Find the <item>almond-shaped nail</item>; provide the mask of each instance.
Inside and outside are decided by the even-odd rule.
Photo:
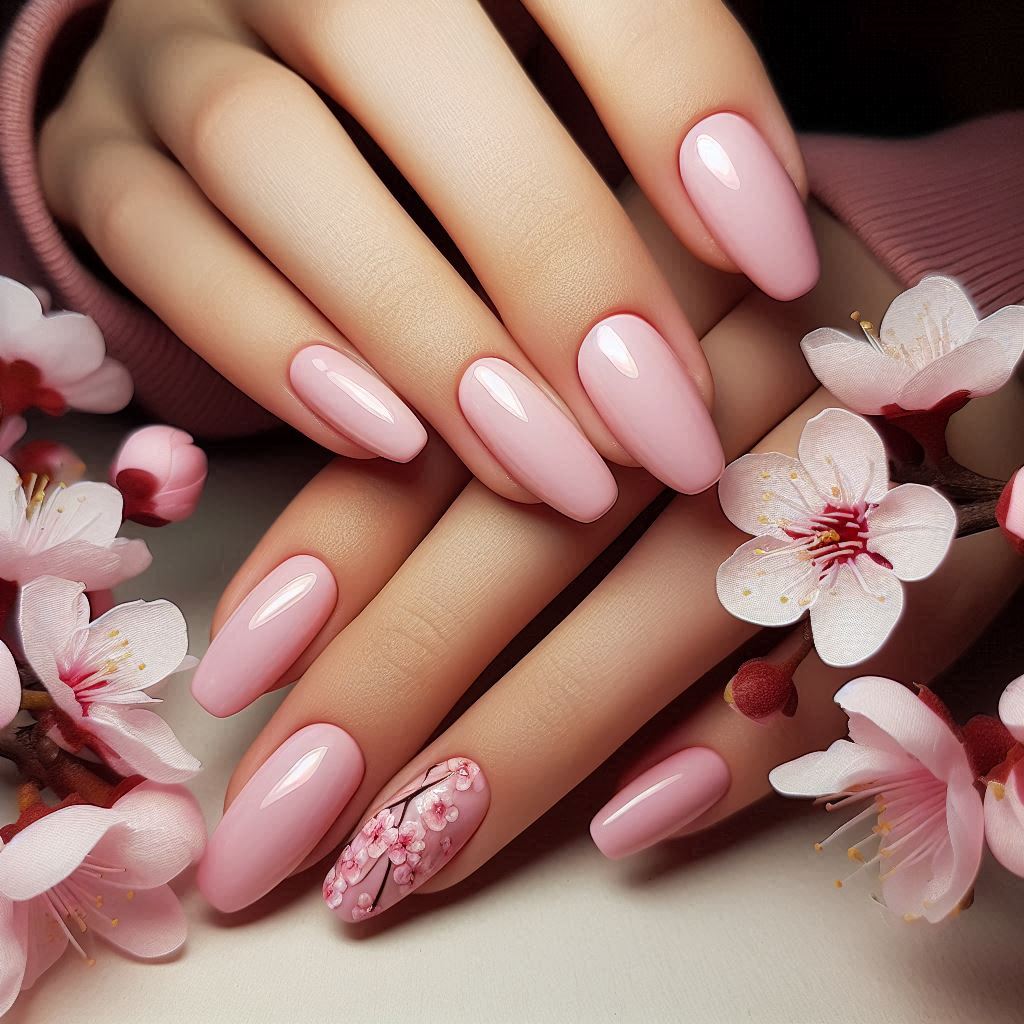
[[[272,687],[318,634],[336,606],[337,586],[333,574],[323,562],[311,555],[299,555],[286,560],[265,577],[244,599],[217,634],[195,672],[191,686],[193,696],[209,713],[224,718],[241,710]]]
[[[426,444],[427,434],[421,423],[405,403],[381,380],[349,357],[330,347],[315,345],[301,350],[293,359],[290,368],[290,379],[297,395],[313,412],[335,429],[374,453],[395,462],[405,463],[414,458]]]
[[[594,842],[606,857],[617,859],[636,853],[671,836],[714,806],[729,789],[731,778],[727,763],[719,754],[709,748],[693,747],[677,752],[644,772],[615,795],[592,820],[590,830]]]
[[[794,184],[766,141],[749,121],[735,113],[723,112],[711,115],[693,126],[683,141],[678,158],[684,188],[709,231],[732,261],[764,292],[777,300],[791,300],[807,292],[816,284],[819,274],[819,257],[804,205]]]
[[[370,815],[342,851],[323,883],[324,902],[345,922],[357,922],[382,913],[431,878],[457,854],[481,824],[490,804],[490,790],[481,768],[471,759],[456,757],[432,765]]]
[[[208,901],[222,912],[236,912],[261,898],[290,874],[322,838],[354,795],[362,779],[365,764],[359,747],[350,735],[336,726],[319,722],[299,730],[274,751],[242,789],[211,836],[198,870],[198,886]]]
[[[526,376],[504,360],[488,357],[476,361],[467,368],[459,384],[459,401],[466,418],[489,450],[513,478],[540,499],[566,516],[586,524],[598,519],[613,505],[617,497],[617,485],[605,462],[574,423]]]
[[[581,382],[605,423],[627,451],[653,475],[677,491],[693,495],[708,488],[718,480],[724,468],[724,452],[710,414],[694,382],[660,333],[648,322],[633,314],[614,314],[595,325],[583,341],[577,361]]]

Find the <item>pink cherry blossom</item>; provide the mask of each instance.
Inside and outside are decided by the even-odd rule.
[[[417,821],[410,821],[402,824],[397,830],[396,838],[388,849],[388,857],[394,865],[408,864],[411,868],[416,866],[426,845],[424,839],[426,833],[422,825]]]
[[[415,865],[408,863],[404,863],[394,868],[393,877],[396,884],[404,888],[412,888],[416,883],[417,876],[414,869]]]
[[[417,801],[416,807],[422,822],[432,831],[443,831],[449,823],[455,821],[459,815],[459,809],[454,804],[454,797],[449,788],[436,788],[421,796]]]
[[[71,945],[83,956],[89,956],[87,936],[92,932],[117,949],[147,960],[176,952],[186,938],[186,920],[177,897],[167,884],[200,856],[205,842],[204,819],[193,797],[183,788],[142,782],[109,808],[80,804],[61,807],[23,827],[0,852],[0,1015],[8,1009],[20,991],[29,988]]]
[[[0,459],[0,580],[23,585],[45,574],[81,581],[89,590],[106,589],[137,575],[149,566],[152,556],[144,542],[116,537],[122,523],[122,498],[118,491],[107,484],[84,482],[27,493],[17,469],[6,460]]]
[[[53,700],[61,716],[60,738],[73,749],[84,743],[122,775],[137,774],[161,782],[182,782],[199,770],[199,762],[182,747],[169,726],[161,717],[133,705],[157,702],[144,692],[188,664],[186,626],[181,612],[168,601],[138,601],[116,607],[89,624],[89,604],[81,584],[45,576],[23,588],[19,620],[21,639],[27,660]]]
[[[843,402],[861,414],[931,410],[956,394],[965,399],[990,394],[1004,385],[1024,351],[1024,306],[1007,306],[980,321],[970,300],[953,279],[932,275],[894,300],[883,320],[877,339],[855,338],[829,327],[816,330],[804,337],[801,347],[816,377]]]
[[[184,431],[167,426],[153,425],[133,432],[124,442],[113,461],[110,472],[111,480],[125,498],[125,518],[150,526],[160,526],[185,519],[193,513],[201,495],[207,474],[207,459],[205,453],[193,443],[192,437]]]
[[[337,867],[332,867],[325,878],[322,889],[322,896],[330,909],[337,909],[341,902],[348,887],[347,881],[340,875]]]
[[[938,922],[967,903],[982,859],[985,825],[982,804],[964,746],[942,714],[934,697],[935,709],[898,682],[878,677],[862,677],[842,686],[834,699],[849,717],[849,738],[836,741],[826,751],[811,753],[774,769],[769,776],[772,786],[785,796],[829,798],[828,810],[846,809],[868,800],[870,804],[818,846],[819,850],[860,827],[867,835],[848,847],[849,858],[865,867],[879,864],[882,900],[887,907],[905,918]]]
[[[105,344],[99,328],[89,317],[69,312],[44,313],[39,297],[33,290],[8,278],[0,277],[0,409],[5,417],[20,414],[32,406],[55,416],[70,408],[97,413],[113,413],[125,407],[132,397],[132,379],[123,364],[106,356]]]
[[[742,545],[717,571],[717,595],[726,609],[738,618],[764,626],[789,626],[809,611],[817,653],[830,666],[848,666],[862,661],[878,651],[897,623],[904,603],[901,581],[921,580],[931,574],[945,557],[956,530],[956,514],[950,503],[932,488],[908,483],[889,490],[886,453],[880,438],[866,420],[846,410],[827,409],[805,424],[796,459],[776,453],[750,453],[727,467],[718,487],[722,510],[737,527],[756,538]]]
[[[454,773],[456,790],[461,792],[469,790],[480,771],[479,766],[467,758],[452,758],[447,761],[447,770]]]
[[[364,841],[364,845],[356,847],[355,843],[346,846],[342,852],[337,868],[343,882],[353,884],[359,880],[369,859],[369,854]]]
[[[993,772],[987,781],[984,804],[986,837],[992,853],[1003,866],[1017,875],[1024,876],[1024,746],[1024,680],[1023,676],[1009,683],[999,702],[999,718],[1016,742],[1005,763]]]
[[[394,815],[385,808],[363,825],[362,832],[366,842],[365,852],[370,858],[377,859],[394,843],[398,835],[398,830],[394,827],[395,821]]]

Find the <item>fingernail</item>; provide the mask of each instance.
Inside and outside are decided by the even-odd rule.
[[[606,464],[582,433],[532,381],[508,363],[498,358],[483,358],[468,366],[459,384],[459,401],[465,416],[484,443],[511,476],[540,499],[570,518],[586,523],[600,518],[615,503],[618,488]]]
[[[577,359],[581,382],[606,424],[628,453],[656,477],[677,491],[693,495],[716,483],[724,468],[724,453],[709,412],[693,380],[663,338],[648,322],[632,314],[616,314],[596,324],[584,339]]]
[[[613,797],[592,820],[590,830],[594,842],[607,858],[620,859],[660,842],[703,814],[725,795],[731,780],[728,766],[721,756],[709,748],[693,747],[677,752],[644,772]]]
[[[764,292],[777,300],[791,300],[805,293],[816,284],[819,274],[818,254],[804,205],[793,183],[768,144],[750,122],[737,114],[725,112],[711,115],[695,125],[685,137],[679,153],[680,172],[685,189],[709,231],[732,260]]]
[[[260,899],[296,868],[337,819],[359,786],[365,767],[360,748],[349,734],[334,725],[319,723],[300,729],[273,752],[242,789],[212,834],[199,866],[197,880],[204,897],[216,908],[225,912],[235,912]]]
[[[396,462],[405,463],[414,458],[426,444],[427,435],[423,426],[406,404],[381,380],[347,356],[328,346],[315,345],[301,350],[293,359],[290,369],[290,380],[299,398],[316,414],[337,430],[375,454]]]
[[[337,605],[337,586],[333,574],[322,561],[310,555],[299,555],[286,560],[261,581],[244,599],[217,634],[195,672],[191,686],[193,697],[209,712],[219,718],[238,712],[271,688],[317,635]]]
[[[360,921],[383,912],[423,884],[453,858],[478,828],[489,807],[490,791],[483,772],[475,762],[459,757],[436,763],[377,809],[360,827],[324,879],[323,896],[328,906],[345,922]]]

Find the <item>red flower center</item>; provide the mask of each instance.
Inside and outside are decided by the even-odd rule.
[[[24,360],[15,360],[9,363],[0,358],[0,412],[4,417],[20,414],[30,407],[35,407],[51,415],[59,415],[66,411],[66,404],[60,393],[43,385],[41,371],[34,364]]]
[[[791,523],[786,529],[786,534],[795,540],[806,542],[805,550],[818,571],[820,580],[824,581],[844,565],[852,562],[861,555],[866,555],[879,564],[891,569],[891,563],[881,555],[866,550],[870,532],[867,515],[877,505],[860,503],[854,506],[828,504],[821,512],[801,521]]]

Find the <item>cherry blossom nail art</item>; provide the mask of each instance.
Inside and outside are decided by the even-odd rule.
[[[435,874],[462,848],[479,826],[488,809],[491,794],[483,772],[474,761],[457,756],[432,765],[369,817],[347,844],[324,880],[323,897],[328,906],[345,921],[356,922],[375,916],[395,904]]]

